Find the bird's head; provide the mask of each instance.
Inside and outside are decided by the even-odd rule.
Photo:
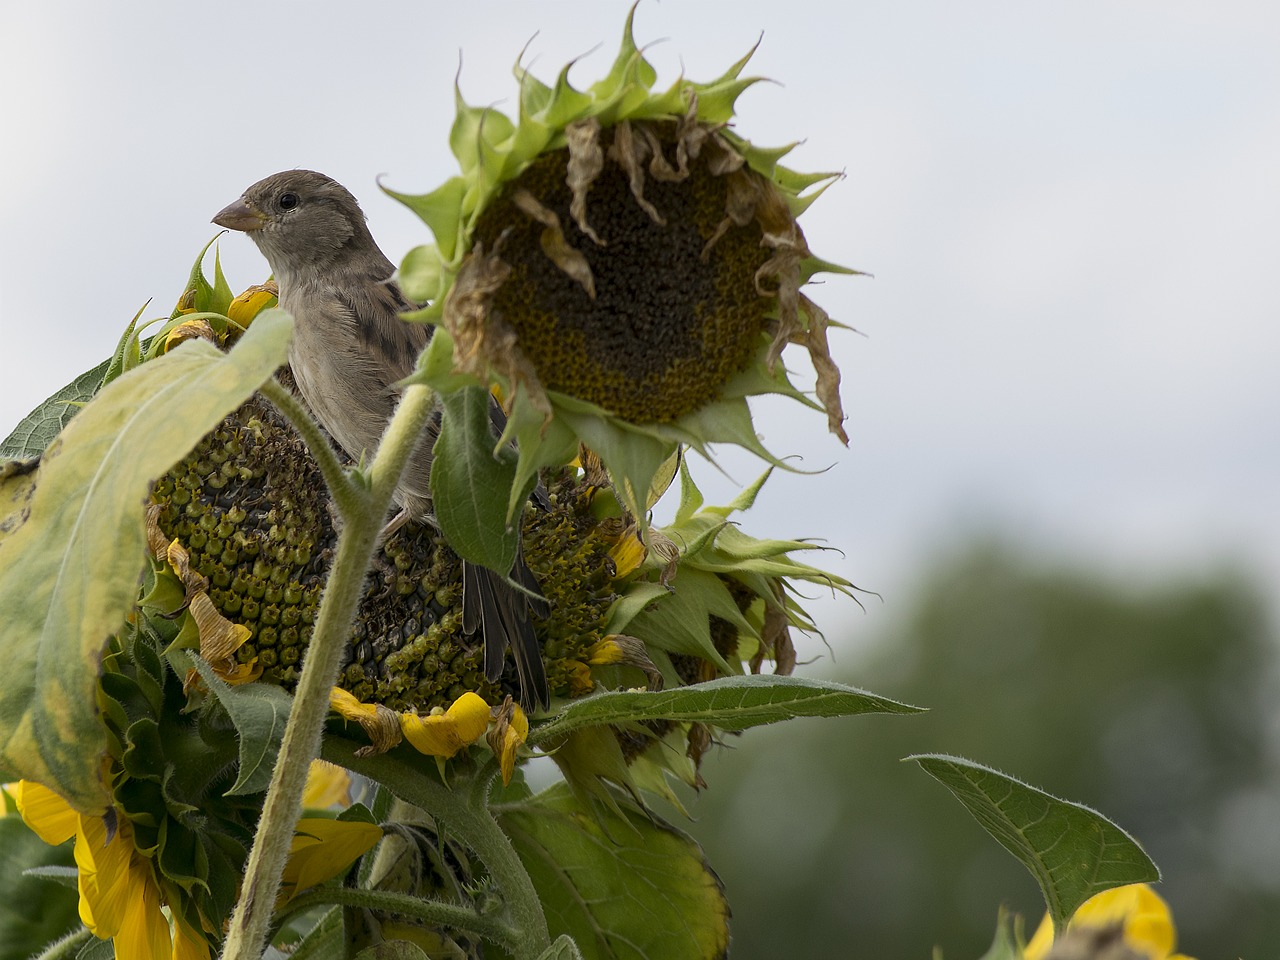
[[[259,247],[278,279],[329,266],[346,250],[362,251],[373,244],[357,201],[346,188],[325,175],[310,170],[289,170],[269,176],[250,186],[240,198],[219,212],[211,222],[230,229],[245,232]]]

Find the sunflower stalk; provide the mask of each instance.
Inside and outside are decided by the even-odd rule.
[[[329,709],[329,692],[337,682],[343,649],[360,602],[364,580],[370,567],[390,501],[414,446],[433,409],[435,393],[421,384],[408,386],[367,473],[371,483],[365,488],[346,481],[340,487],[344,524],[283,739],[223,953],[224,960],[257,960],[266,948],[275,901],[301,809],[301,798],[311,762],[319,753],[322,728]],[[285,401],[282,411],[296,419],[299,412]],[[304,427],[308,441],[319,440],[318,430]],[[315,443],[309,444],[323,465],[324,461]],[[325,471],[327,480],[336,462]]]

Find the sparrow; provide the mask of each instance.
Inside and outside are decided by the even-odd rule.
[[[212,219],[214,224],[245,233],[265,256],[279,287],[279,305],[295,318],[289,361],[297,387],[316,419],[350,457],[372,456],[399,399],[398,383],[413,373],[418,356],[431,337],[433,326],[405,321],[400,315],[419,306],[406,299],[394,277],[395,267],[377,246],[354,195],[331,178],[310,170],[287,170],[258,181]],[[550,612],[545,599],[519,591],[497,572],[463,561],[463,633],[483,638],[485,676],[493,683],[502,675],[507,647],[513,651],[522,706],[549,705],[548,683],[531,617],[545,617]],[[438,410],[419,439],[393,498],[400,511],[385,527],[384,538],[408,520],[433,523],[429,482],[433,446],[441,426]],[[536,595],[540,592],[533,574],[519,554],[510,577]],[[491,407],[491,420],[500,432],[504,417],[496,400]]]

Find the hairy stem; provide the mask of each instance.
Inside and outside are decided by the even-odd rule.
[[[262,386],[261,392],[290,423],[303,440],[320,470],[330,494],[343,518],[358,510],[360,493],[353,489],[354,485],[349,475],[336,455],[329,441],[301,402],[273,377]]]
[[[264,951],[275,901],[301,807],[300,802],[311,760],[318,755],[323,724],[328,711],[329,693],[337,681],[342,653],[362,595],[363,585],[397,481],[434,406],[434,395],[428,387],[417,385],[409,386],[387,430],[371,469],[373,484],[367,489],[346,482],[342,487],[349,501],[336,553],[308,649],[236,907],[232,917],[223,954],[224,960],[259,960]]]
[[[397,759],[384,756],[359,758],[355,755],[359,745],[338,737],[328,737],[324,745],[325,758],[377,780],[402,799],[426,811],[478,857],[502,894],[507,921],[516,934],[516,941],[505,945],[516,960],[534,960],[550,946],[547,922],[536,889],[510,842],[498,825],[488,805],[490,787],[498,769],[497,763],[488,763],[470,781],[455,774],[453,788]]]
[[[394,914],[414,919],[433,926],[472,932],[503,945],[508,950],[516,949],[519,932],[495,918],[478,913],[474,910],[457,904],[417,897],[402,893],[328,886],[294,898],[289,904],[290,912],[297,912],[317,906],[329,905],[363,907],[381,914]]]

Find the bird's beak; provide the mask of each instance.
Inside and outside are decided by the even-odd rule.
[[[229,229],[241,231],[253,231],[263,228],[267,218],[262,212],[250,206],[241,198],[223,209],[212,219],[213,223]]]

